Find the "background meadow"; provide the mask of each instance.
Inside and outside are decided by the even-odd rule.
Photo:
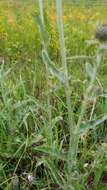
[[[36,17],[40,14],[39,1],[5,0],[1,0],[0,3],[0,188],[4,190],[34,189],[41,190],[57,190],[61,189],[68,190],[107,190],[107,121],[107,53],[106,48],[95,39],[95,31],[97,26],[103,23],[107,23],[107,5],[98,1],[91,2],[81,1],[67,1],[63,1],[63,14],[62,18],[63,22],[64,30],[66,53],[66,57],[69,79],[70,100],[72,104],[72,115],[73,119],[77,124],[81,114],[81,108],[85,101],[85,109],[80,123],[79,130],[78,149],[76,153],[76,163],[70,169],[69,146],[71,136],[68,125],[68,112],[66,102],[66,96],[64,87],[58,79],[60,78],[59,74],[55,68],[62,72],[59,35],[57,21],[57,17],[55,1],[44,1],[44,15],[46,35],[42,33],[43,39],[47,38],[47,50],[49,57],[45,54],[48,63],[51,59],[55,66],[51,70],[54,74],[48,73],[42,57],[43,42],[40,37],[40,27],[37,21]],[[86,99],[85,92],[89,86],[93,71],[90,65],[94,68],[97,58],[102,53],[102,59],[94,80],[91,90]],[[101,49],[98,55],[95,53]],[[105,51],[103,54],[102,49]]]

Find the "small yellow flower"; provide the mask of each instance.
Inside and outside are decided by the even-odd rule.
[[[78,18],[82,21],[85,21],[86,19],[86,15],[82,14],[80,14]]]
[[[16,22],[15,18],[11,11],[7,10],[5,13],[6,16],[7,22],[9,25],[10,26],[14,26]]]
[[[63,22],[64,20],[65,22],[69,20],[69,16],[66,16],[66,15],[61,18],[63,18]]]
[[[50,18],[52,21],[56,21],[57,17],[56,19],[56,15],[51,15]]]

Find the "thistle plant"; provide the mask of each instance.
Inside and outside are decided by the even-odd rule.
[[[48,53],[48,37],[47,32],[45,27],[45,23],[43,11],[43,1],[39,0],[40,10],[40,15],[38,18],[38,23],[43,47],[42,54],[42,58],[46,68],[47,74],[46,72],[47,80],[47,88],[48,96],[47,94],[48,103],[48,107],[50,132],[51,145],[54,147],[53,139],[52,124],[51,103],[50,89],[48,84],[50,79],[50,75],[51,75],[56,78],[61,83],[65,90],[66,103],[68,119],[67,122],[68,122],[69,134],[69,148],[67,158],[67,166],[68,172],[67,177],[66,188],[73,189],[74,189],[72,185],[73,180],[72,178],[72,174],[74,171],[76,165],[78,149],[79,140],[81,133],[84,133],[85,129],[86,128],[81,128],[84,117],[86,111],[87,103],[87,99],[91,96],[94,83],[95,83],[97,75],[97,72],[100,66],[104,50],[107,49],[105,45],[103,45],[99,44],[96,54],[93,58],[91,57],[91,61],[93,59],[93,66],[88,61],[85,66],[86,68],[86,72],[89,77],[89,83],[85,93],[84,94],[84,99],[81,106],[81,109],[77,123],[75,121],[73,115],[72,101],[71,94],[71,87],[69,82],[69,78],[67,65],[67,61],[68,59],[66,55],[66,51],[64,35],[64,31],[62,17],[62,0],[56,0],[56,5],[57,21],[59,37],[60,52],[61,58],[62,67],[62,71],[59,70],[55,65],[51,59]],[[104,121],[106,117],[99,120],[98,123],[91,125],[94,126]],[[61,180],[57,180],[58,184],[62,187],[60,182],[59,181]],[[85,56],[85,59],[90,60],[89,57]],[[78,59],[78,55],[76,58],[74,55],[73,59]],[[87,130],[90,129],[90,125],[88,125]],[[105,35],[105,30],[103,31],[104,35]]]
[[[64,34],[62,16],[62,4],[61,0],[56,0],[57,19],[58,26],[59,32],[59,36],[61,55],[61,59],[65,81],[64,86],[65,88],[66,102],[68,113],[68,122],[70,137],[69,149],[68,154],[68,186],[72,184],[72,178],[70,177],[74,167],[76,164],[77,155],[78,151],[78,146],[80,135],[80,130],[81,126],[84,116],[86,110],[87,102],[88,97],[91,96],[92,92],[93,85],[96,79],[97,71],[100,65],[101,61],[103,47],[101,46],[99,47],[95,57],[95,62],[96,62],[92,68],[92,65],[90,63],[86,63],[86,71],[88,74],[90,78],[90,82],[88,86],[84,95],[84,100],[81,107],[81,111],[77,122],[76,124],[73,118],[73,112],[71,98],[71,89],[69,83],[69,79],[67,65],[66,49],[65,47]]]
[[[68,155],[68,168],[69,174],[67,175],[70,175],[72,170],[72,168],[75,162],[74,153],[73,149],[75,136],[75,127],[76,127],[73,117],[73,112],[71,104],[71,89],[69,84],[69,80],[67,64],[66,50],[65,46],[64,33],[62,17],[62,1],[60,0],[56,0],[56,7],[57,15],[57,19],[59,34],[59,38],[61,54],[61,59],[63,70],[63,74],[65,79],[64,86],[65,90],[66,102],[68,113],[68,124],[70,136],[69,148]]]

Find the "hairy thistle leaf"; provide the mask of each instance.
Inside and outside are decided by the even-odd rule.
[[[42,53],[43,62],[45,63],[46,67],[49,71],[51,74],[52,75],[58,78],[60,82],[64,84],[65,80],[65,78],[63,74],[56,68],[54,64],[50,59],[46,51],[44,49]]]

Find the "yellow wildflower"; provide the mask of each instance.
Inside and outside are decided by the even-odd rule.
[[[63,21],[68,21],[69,20],[69,16],[65,16],[65,15],[61,18],[63,18]]]
[[[6,14],[7,23],[10,25],[8,26],[14,26],[16,21],[14,16],[11,12],[11,11],[8,10],[5,12]]]

